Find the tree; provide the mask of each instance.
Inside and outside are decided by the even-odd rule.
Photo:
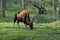
[[[54,10],[54,19],[57,20],[57,15],[56,4],[56,0],[53,0],[53,4]]]
[[[60,0],[59,1],[59,15],[60,13]]]
[[[9,0],[9,2],[11,5],[13,1],[11,0]]]
[[[40,0],[42,1],[41,6],[44,7],[45,7],[45,0]]]
[[[22,0],[22,9],[25,9],[25,0]]]
[[[59,15],[60,13],[60,5],[59,7]]]
[[[42,7],[40,7],[35,4],[32,4],[39,10],[39,14],[44,14],[46,11],[45,7],[40,6]]]
[[[2,16],[5,17],[5,12],[6,0],[2,0]]]

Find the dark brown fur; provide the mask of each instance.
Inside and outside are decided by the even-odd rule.
[[[33,29],[33,24],[30,20],[29,14],[26,10],[22,10],[22,11],[16,13],[14,19],[14,25],[17,20],[18,26],[19,28],[19,22],[23,22],[26,26],[29,25],[30,29]],[[25,13],[25,11],[26,11],[26,12]]]

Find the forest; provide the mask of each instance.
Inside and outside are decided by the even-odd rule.
[[[0,40],[60,40],[60,0],[0,0]],[[24,10],[28,12],[29,13],[29,17],[28,19],[28,16],[26,20],[23,20],[23,22],[19,22],[19,26],[17,21],[15,24],[14,23],[15,14],[18,13],[18,14],[21,13],[22,10]],[[30,29],[30,26],[31,25],[26,24],[29,26],[26,27],[24,23],[24,21],[26,21],[27,19],[27,22],[30,17],[30,19],[29,24],[31,24],[32,21],[33,23],[33,29]],[[13,25],[13,23],[14,24],[14,28]]]

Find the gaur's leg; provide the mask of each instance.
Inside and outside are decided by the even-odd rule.
[[[27,25],[25,20],[24,23],[27,29]]]
[[[19,20],[17,21],[18,27],[19,28],[20,28],[19,25]]]
[[[27,29],[27,24],[25,24],[25,25]]]
[[[15,23],[13,23],[13,27],[14,29],[14,25],[17,20],[17,19],[16,15],[13,22]]]
[[[30,23],[29,25],[30,29],[33,29],[33,23]]]

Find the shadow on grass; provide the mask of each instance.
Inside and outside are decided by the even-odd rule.
[[[28,36],[21,35],[19,36],[14,36],[8,38],[11,40],[26,40],[30,37]]]
[[[6,35],[8,33],[4,32],[0,32],[0,35]]]

